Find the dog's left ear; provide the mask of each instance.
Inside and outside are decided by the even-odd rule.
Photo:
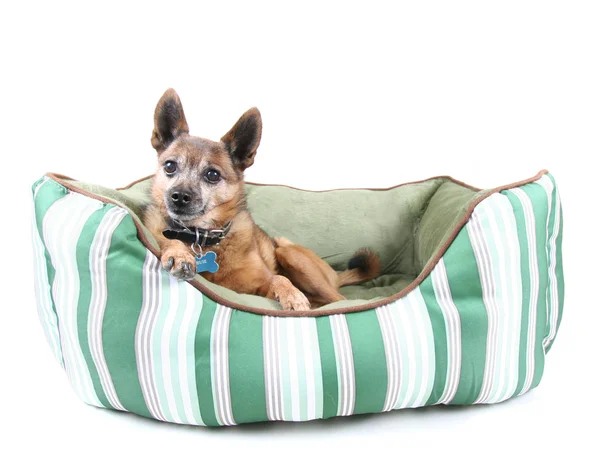
[[[220,139],[226,146],[235,165],[242,170],[244,170],[252,165],[261,139],[262,129],[262,121],[260,111],[256,108],[252,108],[246,111],[231,129]]]

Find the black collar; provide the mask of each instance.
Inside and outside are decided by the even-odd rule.
[[[163,230],[163,234],[166,238],[179,240],[185,243],[196,244],[202,247],[207,246],[209,247],[217,245],[225,238],[231,227],[232,221],[230,221],[221,229],[215,229],[189,228],[178,222],[176,222],[169,217],[167,221],[169,228]]]

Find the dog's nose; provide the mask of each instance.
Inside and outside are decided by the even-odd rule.
[[[192,197],[191,192],[182,190],[178,191],[171,192],[171,199],[174,205],[180,207],[184,207],[192,201]]]

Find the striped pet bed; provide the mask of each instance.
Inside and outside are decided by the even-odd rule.
[[[554,340],[561,320],[563,301],[561,205],[553,177],[544,170],[533,178],[496,189],[480,190],[445,176],[383,190],[346,190],[311,192],[280,186],[247,185],[248,204],[258,224],[271,234],[283,235],[311,248],[336,268],[341,268],[359,245],[373,248],[381,255],[383,275],[374,281],[344,289],[347,300],[304,313],[282,311],[274,301],[251,295],[241,295],[206,281],[200,276],[189,282],[177,281],[161,269],[157,245],[139,219],[152,179],[145,178],[117,191],[49,173],[33,185],[34,210],[33,235],[37,307],[47,340],[78,396],[92,406],[121,410],[172,423],[219,426],[261,421],[300,421],[442,404],[457,405],[500,402],[527,392],[540,383],[546,355]]]

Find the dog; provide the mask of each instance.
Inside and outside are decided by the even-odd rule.
[[[278,301],[284,310],[304,311],[328,303],[343,300],[338,287],[364,282],[379,276],[380,264],[378,256],[368,249],[358,250],[349,261],[346,271],[337,272],[311,250],[293,243],[285,238],[271,238],[255,224],[246,205],[244,171],[254,163],[262,132],[261,114],[257,108],[252,108],[243,114],[231,129],[217,142],[190,135],[182,104],[178,95],[173,89],[168,89],[161,97],[156,107],[151,142],[158,155],[158,168],[153,178],[151,190],[151,201],[142,217],[144,223],[156,239],[161,249],[161,265],[175,278],[189,280],[199,273],[209,281],[240,293],[254,294]]]

